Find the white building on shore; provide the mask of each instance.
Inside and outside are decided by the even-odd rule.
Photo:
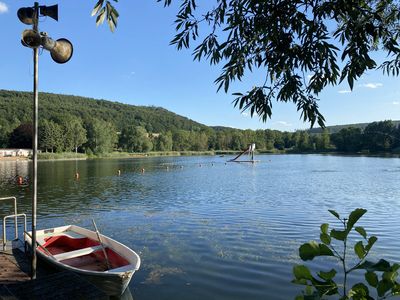
[[[0,157],[28,157],[32,155],[33,153],[32,149],[0,149]]]

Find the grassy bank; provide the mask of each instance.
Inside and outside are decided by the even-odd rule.
[[[139,158],[149,157],[172,156],[188,156],[209,155],[213,155],[217,154],[213,151],[153,151],[155,152],[138,153],[116,152],[102,154],[98,155],[88,156],[88,158]]]
[[[149,157],[172,156],[190,156],[213,155],[220,154],[220,151],[167,151],[163,152],[160,151],[156,152],[138,153],[118,152],[106,153],[95,155],[90,155],[83,153],[66,152],[58,153],[38,153],[38,160],[63,160],[86,159],[100,159],[105,158],[109,159],[116,158],[142,158]],[[237,153],[234,151],[221,151],[221,153]]]
[[[59,153],[38,153],[38,160],[55,160],[98,159],[140,158],[152,157],[175,156],[214,156],[212,155],[225,156],[240,154],[241,151],[229,150],[217,150],[215,151],[158,151],[143,153],[114,152],[95,155],[89,155],[82,153],[67,152]],[[280,150],[275,149],[271,150],[257,150],[255,154],[321,154],[344,155],[352,155],[375,156],[385,156],[392,157],[390,156],[398,157],[399,153],[349,153],[345,153],[333,151],[297,151],[292,149]],[[16,160],[19,158],[9,158],[12,160]]]
[[[68,152],[63,152],[61,153],[38,153],[38,160],[67,160],[86,159],[87,157],[87,155],[82,153]]]

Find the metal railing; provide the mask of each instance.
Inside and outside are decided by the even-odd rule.
[[[7,242],[6,235],[6,223],[7,219],[12,218],[14,218],[14,222],[15,238],[17,241],[18,237],[18,217],[24,217],[24,228],[25,232],[27,227],[26,222],[26,215],[24,214],[18,214],[17,209],[17,201],[16,197],[2,197],[4,198],[0,198],[0,201],[8,201],[12,200],[14,204],[14,214],[5,216],[3,219],[3,250],[5,250]]]
[[[3,251],[5,251],[7,246],[6,226],[6,223],[7,219],[11,218],[15,218],[16,219],[19,217],[23,217],[24,219],[24,232],[26,232],[27,228],[27,218],[25,213],[21,213],[21,214],[8,215],[3,218]],[[16,241],[18,239],[18,235],[16,235],[15,238]]]

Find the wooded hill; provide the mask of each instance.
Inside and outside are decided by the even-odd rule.
[[[267,151],[324,152],[328,151],[355,152],[365,151],[376,152],[385,152],[400,151],[400,131],[399,122],[386,121],[363,124],[336,126],[329,127],[325,130],[317,129],[309,131],[283,132],[276,130],[243,130],[220,126],[210,127],[181,116],[159,107],[136,106],[103,100],[99,100],[81,97],[46,93],[39,93],[39,149],[46,152],[68,152],[73,151],[96,155],[115,151],[136,152],[165,151],[243,150],[251,143],[256,143],[258,150]],[[0,148],[30,148],[32,144],[32,93],[14,91],[0,90]]]
[[[370,123],[355,123],[355,124],[335,125],[331,126],[327,126],[326,129],[330,134],[334,134],[339,132],[342,129],[350,127],[357,128],[361,129],[363,131]],[[309,130],[309,133],[314,134],[319,134],[323,132],[325,130],[319,127],[317,128],[313,128]],[[400,120],[396,121],[392,121],[394,125],[394,126],[398,127],[399,123],[400,125]]]
[[[169,130],[182,130],[197,131],[208,127],[160,107],[144,106],[137,106],[108,101],[69,95],[63,95],[48,93],[39,93],[39,114],[41,118],[48,119],[53,119],[57,118],[61,115],[69,114],[84,119],[97,118],[114,124],[118,130],[122,130],[123,126],[127,124],[138,126],[142,126],[149,132],[163,132]],[[4,121],[13,125],[23,123],[30,123],[32,119],[32,93],[15,91],[0,90],[0,113],[1,125],[5,126]]]

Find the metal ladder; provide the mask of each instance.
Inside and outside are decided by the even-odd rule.
[[[17,209],[17,201],[16,197],[3,197],[5,198],[0,198],[0,201],[8,201],[13,200],[14,204],[14,214],[8,215],[7,215],[2,219],[3,221],[3,232],[2,245],[3,251],[6,251],[7,246],[7,242],[6,225],[7,220],[13,218],[14,220],[14,224],[15,236],[14,241],[18,241],[18,218],[23,218],[24,220],[24,224],[23,222],[24,228],[24,232],[26,232],[27,226],[27,218],[25,213],[22,213],[18,214]]]

